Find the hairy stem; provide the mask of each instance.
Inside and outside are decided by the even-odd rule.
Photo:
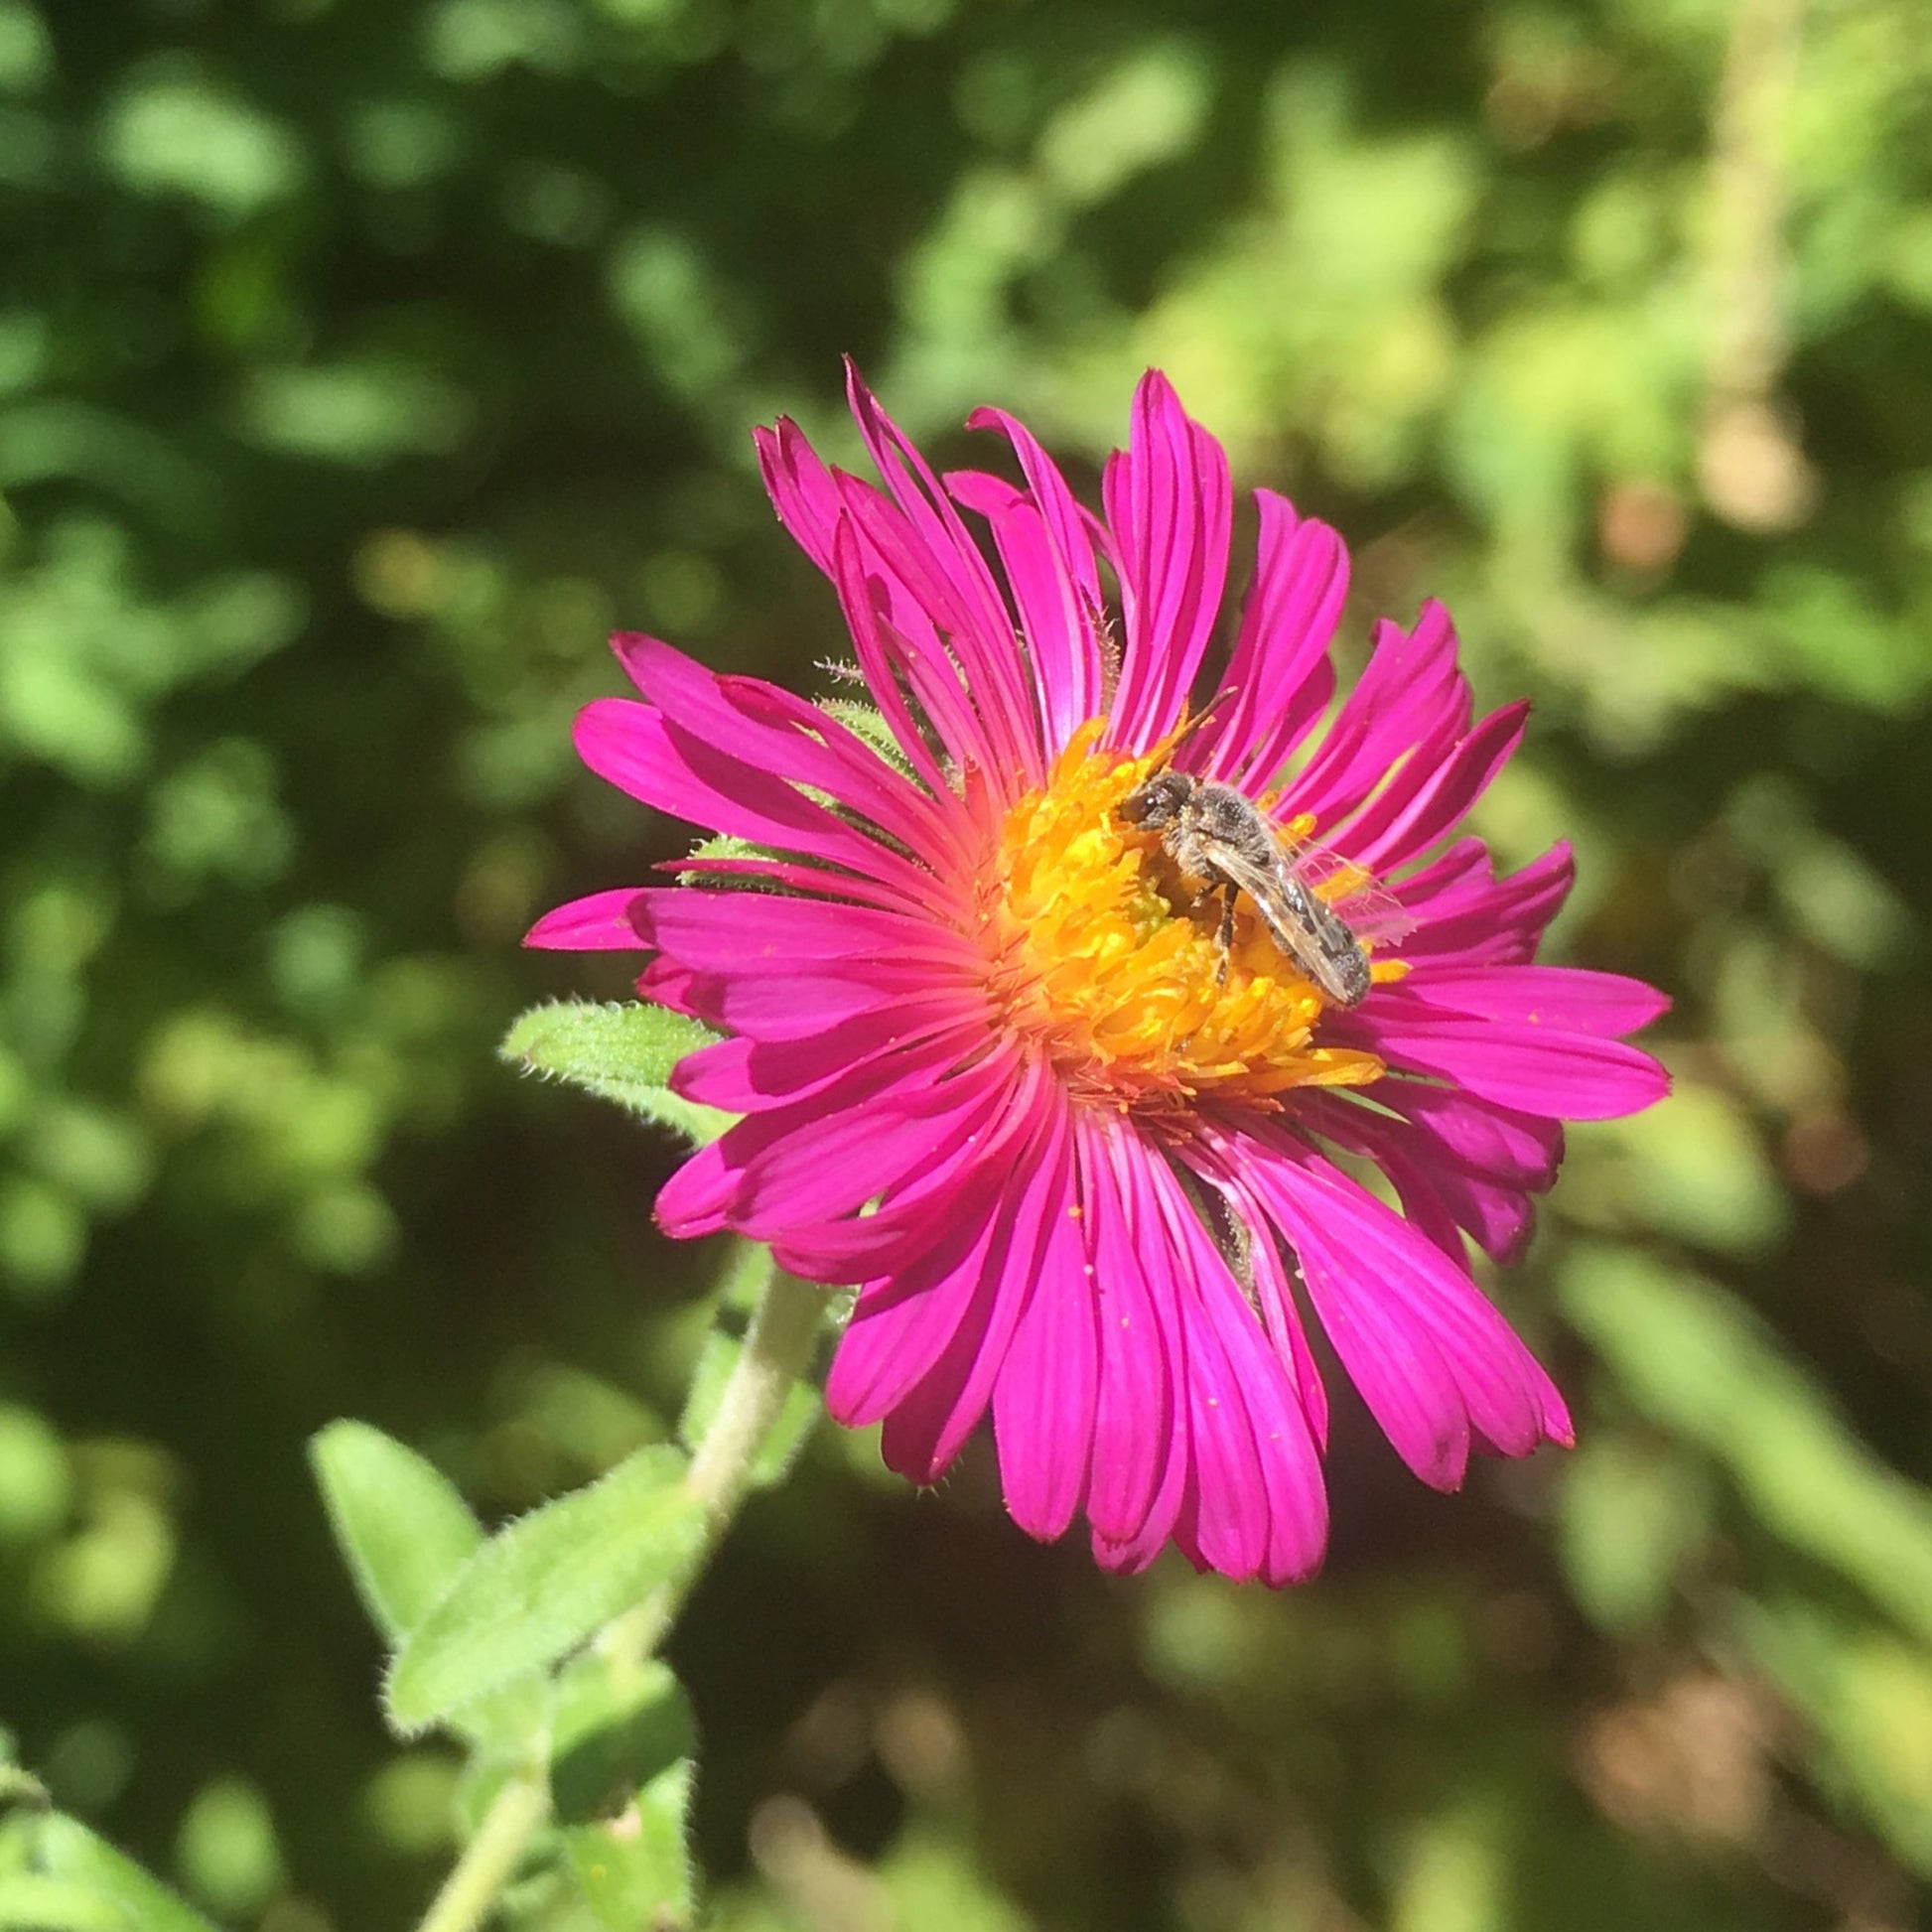
[[[696,1448],[686,1482],[707,1512],[706,1556],[715,1548],[747,1492],[757,1461],[809,1358],[825,1308],[826,1291],[796,1282],[764,1256],[764,1283],[741,1354],[721,1394],[716,1411]],[[487,1921],[532,1838],[550,1817],[551,1800],[545,1770],[533,1766],[504,1785],[420,1924],[417,1932],[475,1932]],[[638,1670],[656,1649],[696,1579],[703,1560],[675,1585],[660,1589],[605,1627],[595,1645],[617,1678]]]
[[[484,1924],[512,1875],[529,1842],[549,1817],[550,1799],[547,1780],[539,1769],[519,1773],[503,1786],[419,1925],[419,1932],[471,1932]]]
[[[826,1290],[797,1281],[771,1263],[742,1350],[705,1432],[696,1447],[686,1484],[707,1508],[707,1554],[714,1548],[743,1500],[756,1462],[808,1361],[826,1307]],[[697,1566],[689,1577],[656,1592],[608,1626],[597,1643],[615,1670],[633,1668],[653,1653],[703,1566]]]

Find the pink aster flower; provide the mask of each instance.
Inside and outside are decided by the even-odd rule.
[[[1515,1259],[1561,1157],[1564,1119],[1627,1115],[1667,1092],[1664,1071],[1623,1039],[1667,1003],[1633,979],[1530,962],[1573,878],[1567,846],[1500,878],[1480,840],[1453,835],[1522,737],[1525,705],[1475,718],[1447,613],[1429,603],[1411,629],[1379,623],[1365,671],[1337,706],[1330,648],[1348,578],[1336,533],[1261,490],[1259,551],[1217,693],[1189,722],[1188,704],[1222,613],[1232,514],[1226,454],[1151,372],[1092,515],[1026,428],[997,410],[972,418],[1011,444],[1021,482],[973,472],[938,479],[855,376],[849,400],[885,488],[826,467],[790,421],[757,436],[766,483],[784,526],[835,586],[878,719],[872,730],[754,677],[718,675],[648,636],[615,640],[642,699],[593,702],[576,728],[584,761],[634,798],[729,839],[676,869],[704,882],[605,891],[545,916],[530,944],[650,949],[639,992],[725,1032],[678,1068],[679,1092],[743,1118],[664,1185],[655,1214],[673,1237],[738,1230],[805,1279],[859,1287],[826,1391],[840,1422],[882,1424],[885,1460],[917,1483],[937,1479],[989,1412],[1009,1511],[1028,1533],[1050,1540],[1083,1514],[1103,1566],[1138,1570],[1172,1540],[1197,1566],[1280,1585],[1311,1574],[1324,1549],[1326,1398],[1308,1335],[1312,1316],[1401,1457],[1429,1484],[1457,1487],[1471,1449],[1514,1456],[1573,1436],[1559,1391],[1472,1281],[1470,1248]],[[1176,837],[1142,788],[1168,770],[1233,790],[1276,827],[1287,915]],[[1326,992],[1309,960],[1309,928],[1341,949],[1359,984]],[[1356,1177],[1379,1169],[1401,1211]]]

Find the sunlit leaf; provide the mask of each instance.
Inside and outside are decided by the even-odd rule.
[[[647,1003],[612,1004],[560,1001],[529,1010],[513,1025],[499,1049],[502,1057],[529,1070],[568,1081],[700,1143],[713,1140],[731,1124],[732,1116],[677,1096],[666,1084],[679,1059],[717,1036],[697,1022]]]
[[[311,1440],[310,1456],[335,1533],[366,1608],[385,1637],[399,1641],[414,1627],[483,1542],[483,1530],[449,1481],[420,1455],[366,1424],[345,1420],[329,1425]]]
[[[690,1761],[680,1761],[643,1783],[621,1811],[608,1820],[568,1828],[563,1834],[571,1868],[600,1923],[612,1932],[632,1932],[647,1925],[654,1932],[682,1932],[696,1921],[696,1885],[689,1847],[689,1813],[695,1774]]]
[[[1763,1526],[1810,1557],[1839,1571],[1923,1640],[1932,1643],[1932,1494],[1888,1468],[1856,1439],[1826,1397],[1732,1297],[1691,1273],[1675,1273],[1630,1252],[1587,1248],[1569,1261],[1560,1278],[1565,1309],[1603,1354],[1638,1407],[1726,1466]]]
[[[680,1576],[703,1547],[705,1512],[684,1486],[685,1460],[675,1449],[658,1445],[640,1450],[592,1486],[555,1501],[501,1530],[473,1557],[435,1607],[409,1632],[385,1687],[390,1718],[405,1732],[423,1727],[504,1685],[553,1663],[656,1587]]]
[[[630,1792],[695,1751],[695,1725],[687,1700],[670,1667],[650,1659],[639,1669],[614,1672],[603,1658],[593,1653],[573,1661],[559,1676],[552,1726],[552,1793],[557,1817],[567,1822],[586,1822],[621,1810]]]
[[[94,1932],[95,1925],[124,1932],[214,1932],[210,1924],[159,1880],[77,1821],[57,1813],[38,1820],[34,1834],[35,1864],[48,1879],[63,1881],[82,1893],[90,1893],[118,1916],[54,1922],[59,1932]],[[0,1890],[0,1924],[41,1927],[41,1921],[31,1918],[6,1919],[5,1892]]]

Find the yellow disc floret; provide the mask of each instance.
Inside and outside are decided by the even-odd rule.
[[[1360,1086],[1380,1077],[1384,1063],[1365,1051],[1314,1043],[1313,1033],[1327,1002],[1277,946],[1243,897],[1225,960],[1218,942],[1219,901],[1204,901],[1200,882],[1181,879],[1156,836],[1121,819],[1119,805],[1168,759],[1169,745],[1136,758],[1096,749],[1105,721],[1094,720],[1073,736],[1044,788],[1021,800],[1004,819],[995,866],[979,909],[991,994],[1009,1027],[1037,1043],[1072,1090],[1087,1100],[1152,1114],[1184,1112],[1202,1098],[1273,1107],[1292,1088],[1308,1085]]]

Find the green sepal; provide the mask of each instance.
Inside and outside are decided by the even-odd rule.
[[[731,861],[746,858],[770,861],[781,856],[771,848],[731,835],[719,834],[702,839],[693,847],[685,867],[677,874],[677,885],[719,888],[743,893],[753,897],[790,897],[787,888],[762,876],[710,866],[712,860]]]
[[[683,1932],[696,1921],[696,1882],[689,1847],[689,1816],[696,1771],[691,1759],[681,1759],[641,1784],[630,1801],[616,1818],[567,1828],[562,1835],[570,1866],[592,1911],[611,1932],[634,1932],[641,1926],[656,1932]]]
[[[484,1531],[447,1478],[419,1454],[367,1424],[342,1419],[316,1433],[308,1450],[332,1529],[347,1564],[357,1591],[378,1629],[392,1644],[404,1639],[484,1542]]]
[[[719,1037],[698,1022],[653,1004],[556,1001],[530,1009],[513,1024],[498,1049],[501,1057],[524,1070],[567,1081],[703,1146],[719,1137],[737,1118],[727,1112],[684,1099],[669,1089],[668,1080],[682,1057]]]
[[[33,1928],[33,1932],[215,1932],[210,1923],[154,1876],[73,1818],[52,1812],[33,1826],[32,1874],[10,1874],[0,1880],[0,1927]]]
[[[913,765],[883,714],[874,706],[863,701],[833,697],[820,700],[818,708],[843,725],[903,776],[914,777]]]
[[[685,1487],[686,1459],[677,1449],[661,1445],[638,1450],[599,1481],[507,1525],[481,1548],[402,1644],[384,1690],[390,1722],[406,1735],[555,1662],[653,1590],[684,1576],[704,1546],[705,1510]]]

